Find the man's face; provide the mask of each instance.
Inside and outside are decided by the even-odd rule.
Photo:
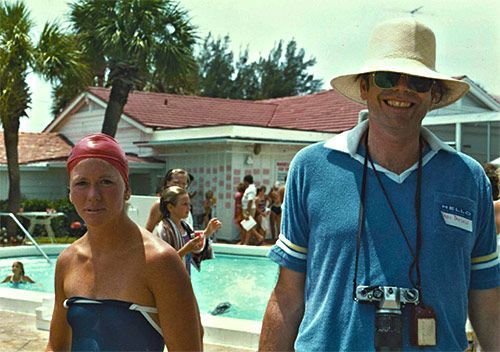
[[[391,88],[381,88],[376,85],[372,74],[370,74],[367,81],[363,79],[360,80],[360,85],[361,97],[366,100],[369,112],[369,116],[370,126],[375,125],[391,134],[405,134],[409,132],[415,132],[419,130],[421,125],[422,120],[430,109],[432,101],[432,97],[431,90],[421,93],[412,90],[408,87],[406,75],[402,75],[397,85]]]

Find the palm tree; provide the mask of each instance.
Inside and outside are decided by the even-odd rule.
[[[0,119],[3,129],[9,179],[8,207],[10,212],[17,213],[21,201],[20,178],[18,158],[18,134],[21,117],[27,116],[26,111],[29,107],[31,102],[31,93],[26,81],[27,75],[31,72],[37,72],[56,86],[59,82],[58,77],[70,76],[76,79],[83,79],[87,71],[86,66],[80,63],[81,54],[74,47],[73,43],[68,36],[64,35],[56,24],[46,24],[35,46],[29,34],[33,26],[28,10],[22,2],[11,3],[3,0],[0,4]]]
[[[193,72],[197,71],[193,51],[196,38],[193,27],[189,22],[186,11],[182,10],[179,5],[169,0],[79,0],[72,4],[70,18],[75,32],[79,37],[84,49],[92,61],[92,65],[97,82],[112,87],[102,127],[102,132],[112,136],[116,134],[117,126],[131,89],[148,89],[160,91],[182,91],[183,85],[189,89],[187,82],[192,82]]]

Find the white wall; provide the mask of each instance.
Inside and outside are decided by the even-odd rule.
[[[239,238],[237,230],[233,225],[234,205],[234,196],[238,183],[243,181],[243,177],[247,174],[253,174],[256,186],[265,185],[268,189],[279,177],[283,177],[287,172],[289,163],[296,153],[303,146],[275,145],[262,145],[259,155],[254,154],[254,143],[228,143],[227,144],[199,145],[190,145],[179,147],[163,147],[156,150],[161,157],[166,159],[166,170],[173,168],[184,168],[195,177],[192,188],[197,190],[197,194],[192,200],[194,217],[203,213],[202,207],[204,195],[207,190],[212,190],[217,200],[215,215],[223,222],[223,229],[216,235],[219,239],[235,241]],[[250,165],[245,163],[249,155],[254,163]]]
[[[74,114],[66,118],[53,132],[57,132],[61,133],[74,143],[78,142],[81,138],[89,134],[100,132],[104,118],[105,109],[91,101],[85,105]],[[124,120],[120,119],[117,130],[116,138],[126,153],[133,153],[142,156],[147,156],[150,152],[150,148],[140,148],[133,144],[138,141],[148,141],[150,136]]]

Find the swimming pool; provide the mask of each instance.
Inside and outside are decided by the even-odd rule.
[[[226,317],[258,321],[262,320],[268,299],[277,279],[278,271],[278,266],[266,257],[233,255],[216,253],[216,259],[203,261],[201,273],[192,268],[192,283],[199,305],[201,314],[208,314],[215,309],[218,304],[224,302],[231,302],[231,307],[222,316]],[[37,282],[33,284],[21,284],[15,285],[8,283],[1,284],[0,287],[9,287],[41,292],[53,293],[53,289],[55,263],[57,256],[50,256],[53,263],[49,263],[39,256],[20,256],[0,259],[0,277],[3,281],[4,276],[11,275],[11,265],[14,260],[21,260],[25,267],[26,274]]]

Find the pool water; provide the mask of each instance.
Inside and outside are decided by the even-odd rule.
[[[265,257],[257,257],[217,254],[215,259],[203,261],[201,272],[197,272],[192,266],[192,282],[199,306],[202,314],[210,314],[220,303],[229,302],[232,306],[220,316],[242,319],[257,320],[262,320],[269,296],[276,283],[278,272],[278,265]],[[54,292],[54,276],[56,257],[51,257],[52,262],[50,265],[44,258],[29,256],[21,257],[0,259],[0,280],[11,274],[11,265],[14,260],[20,260],[24,265],[26,274],[34,280],[36,284],[21,284],[3,283],[0,287],[9,287],[42,292]]]

